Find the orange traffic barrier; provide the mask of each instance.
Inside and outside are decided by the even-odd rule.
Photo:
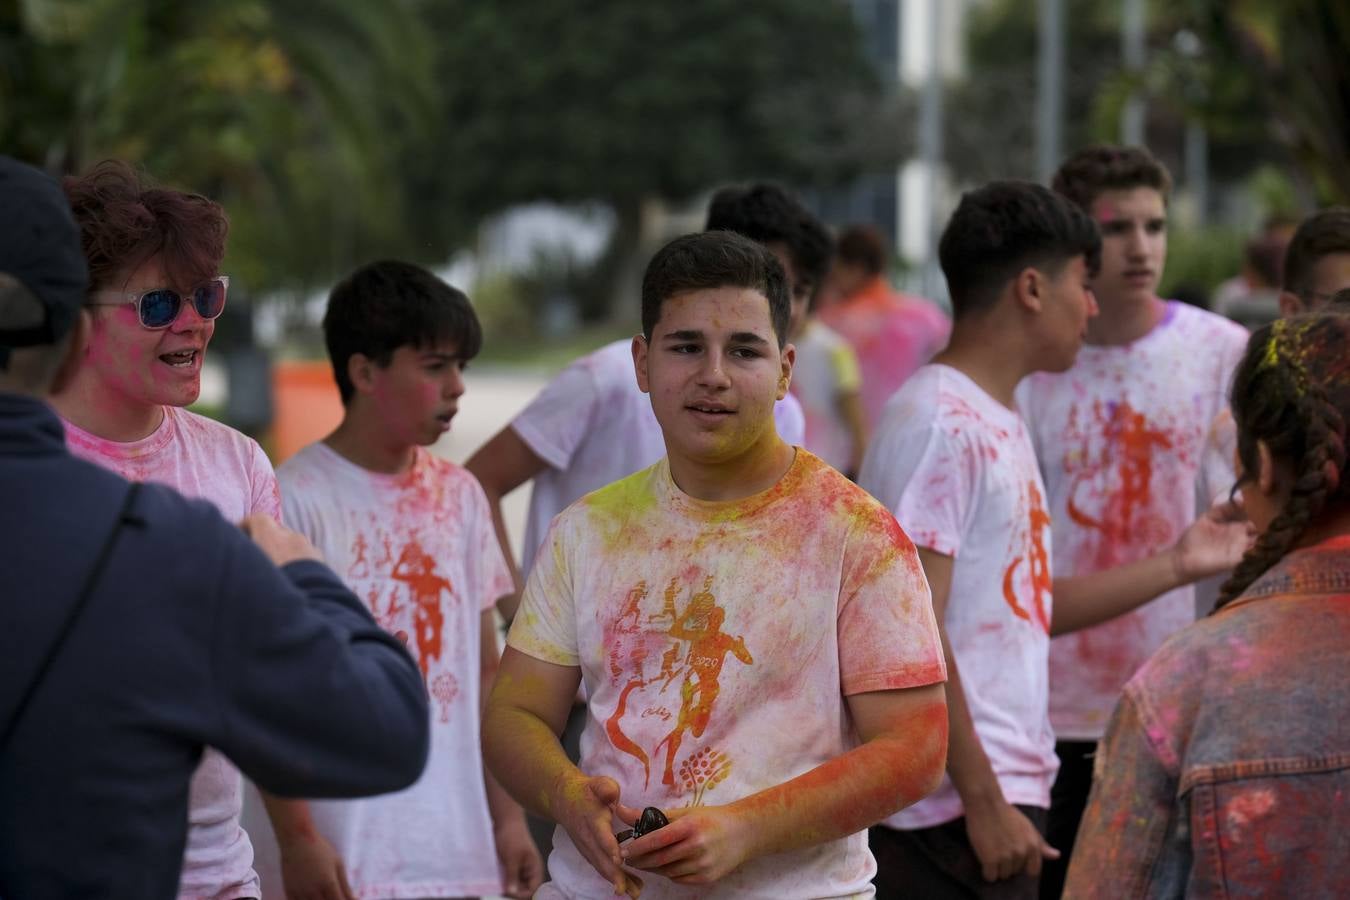
[[[342,421],[343,409],[330,364],[326,361],[278,361],[273,368],[274,417],[268,445],[274,466],[279,465],[305,446],[326,437]]]

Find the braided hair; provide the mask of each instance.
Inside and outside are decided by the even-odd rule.
[[[1276,321],[1254,332],[1235,374],[1231,402],[1238,433],[1238,456],[1247,479],[1259,469],[1258,441],[1264,442],[1275,459],[1292,467],[1295,477],[1288,501],[1224,583],[1215,611],[1241,594],[1294,546],[1322,512],[1350,502],[1350,478],[1347,474],[1347,421],[1350,417],[1350,358],[1345,348],[1350,345],[1350,315],[1325,312]]]

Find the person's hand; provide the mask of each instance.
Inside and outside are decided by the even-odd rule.
[[[1178,577],[1186,583],[1231,570],[1239,561],[1255,540],[1255,528],[1248,519],[1240,501],[1234,500],[1214,505],[1187,528],[1172,549],[1174,567]]]
[[[304,536],[282,526],[270,516],[263,514],[252,514],[240,523],[240,527],[268,557],[274,565],[280,567],[290,562],[301,560],[311,560],[322,561],[321,555]]]
[[[1046,842],[1034,825],[1026,816],[999,796],[985,807],[967,807],[965,814],[967,832],[985,880],[991,882],[1008,878],[1023,873],[1034,877],[1040,874],[1043,859],[1058,859],[1061,853]]]
[[[499,863],[504,894],[508,897],[528,900],[543,882],[544,874],[543,861],[529,832],[523,815],[518,815],[495,829],[494,840]]]
[[[746,861],[750,850],[748,823],[729,806],[709,806],[664,811],[671,823],[623,846],[622,851],[627,865],[663,876],[679,884],[707,884],[725,877]],[[624,808],[619,811],[624,820],[635,811]]]
[[[615,894],[625,894],[632,898],[638,898],[642,887],[641,879],[623,869],[618,843],[614,833],[614,818],[619,808],[620,788],[614,779],[602,776],[592,777],[578,773],[562,777],[554,788],[550,807],[554,819],[567,831],[578,851],[606,882],[613,886]]]
[[[348,883],[342,859],[331,843],[315,832],[279,841],[282,876],[286,900],[356,900]]]

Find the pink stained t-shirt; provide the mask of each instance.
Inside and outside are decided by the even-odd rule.
[[[279,468],[286,525],[306,535],[386,630],[408,634],[408,647],[422,671],[431,701],[431,746],[426,769],[414,786],[395,793],[366,799],[309,802],[317,830],[339,850],[355,897],[363,898],[457,897],[495,895],[502,890],[484,781],[480,739],[480,649],[482,614],[514,586],[496,537],[487,501],[480,484],[463,468],[418,448],[412,468],[400,475],[378,474],[355,465],[321,442],[306,447]],[[266,897],[283,895],[276,839],[250,788],[244,817],[257,849],[257,867]]]
[[[672,807],[726,804],[790,780],[856,746],[847,704],[848,695],[933,684],[945,679],[945,668],[926,582],[912,545],[883,506],[817,458],[800,448],[786,475],[771,489],[735,502],[698,502],[675,487],[666,460],[579,500],[556,519],[530,577],[507,643],[522,653],[558,665],[580,667],[589,702],[579,761],[583,772],[616,778],[625,805]],[[863,831],[835,841],[750,861],[712,887],[681,887],[659,876],[644,874],[643,897],[870,897],[875,866]],[[612,893],[559,827],[541,898],[606,897]]]
[[[886,402],[911,374],[945,346],[950,336],[951,322],[939,309],[927,300],[895,292],[879,275],[857,293],[820,311],[819,319],[853,345],[861,371],[861,395],[865,422],[869,433],[878,426]]]
[[[1018,414],[998,403],[960,370],[932,363],[919,369],[890,401],[866,456],[858,484],[890,508],[917,546],[954,558],[945,625],[977,736],[1008,803],[1049,808],[1050,789],[1059,766],[1049,716],[1049,631],[1052,608],[1050,520],[1044,505],[1045,491],[1027,429]],[[888,820],[887,825],[904,830],[928,828],[963,816],[963,804],[948,775],[936,792]]]
[[[128,479],[168,485],[188,497],[210,501],[227,520],[237,522],[254,513],[264,513],[280,520],[281,512],[277,481],[268,459],[256,441],[223,424],[180,408],[166,407],[163,423],[150,436],[135,442],[107,441],[64,421],[68,445],[73,455],[103,466]],[[247,834],[240,826],[242,778],[233,764],[217,751],[207,747],[190,784],[187,841],[179,891],[180,900],[226,900],[258,896],[259,884],[252,867],[253,851]]]
[[[1018,389],[1018,403],[1029,426],[1047,488],[1055,553],[1055,577],[1089,574],[1149,557],[1170,547],[1213,498],[1202,469],[1205,441],[1217,416],[1226,407],[1232,373],[1249,337],[1242,327],[1203,310],[1172,301],[1162,321],[1138,341],[1122,346],[1083,346],[1074,367],[1062,374],[1038,373],[1025,379]],[[1098,741],[1127,681],[1170,635],[1195,620],[1195,590],[1188,586],[1167,593],[1132,612],[1102,624],[1056,638],[1050,647],[1051,719],[1059,740]]]
[[[521,439],[548,467],[533,479],[521,561],[521,570],[527,574],[553,517],[582,496],[658,462],[667,450],[648,395],[638,389],[629,339],[615,341],[573,362],[547,385],[509,425]],[[774,405],[775,422],[780,437],[789,444],[801,445],[805,435],[804,417],[797,399],[789,395]]]

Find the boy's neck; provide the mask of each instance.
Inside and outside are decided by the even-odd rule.
[[[1026,355],[1023,344],[1014,331],[991,319],[980,323],[956,323],[948,347],[933,358],[932,362],[948,366],[961,372],[998,403],[1010,409],[1015,409],[1015,389],[1025,376],[1036,370],[1034,365],[1023,361]]]
[[[1167,309],[1165,301],[1154,295],[1144,302],[1128,299],[1099,298],[1099,313],[1089,321],[1086,338],[1088,344],[1100,346],[1118,346],[1128,344],[1138,340],[1150,333],[1163,319]]]
[[[338,427],[323,441],[325,445],[352,464],[375,473],[391,475],[401,474],[411,467],[416,457],[416,445],[389,441],[381,435],[379,429],[366,422],[349,409]]]
[[[162,405],[132,402],[113,391],[99,380],[77,377],[66,389],[50,398],[51,404],[64,419],[84,431],[105,440],[121,443],[131,443],[148,437],[160,427],[166,414]]]
[[[697,500],[709,502],[734,501],[755,495],[771,488],[779,482],[791,467],[795,459],[796,449],[782,440],[771,427],[767,436],[737,458],[711,463],[706,463],[672,454],[668,456],[672,480],[683,493]]]

